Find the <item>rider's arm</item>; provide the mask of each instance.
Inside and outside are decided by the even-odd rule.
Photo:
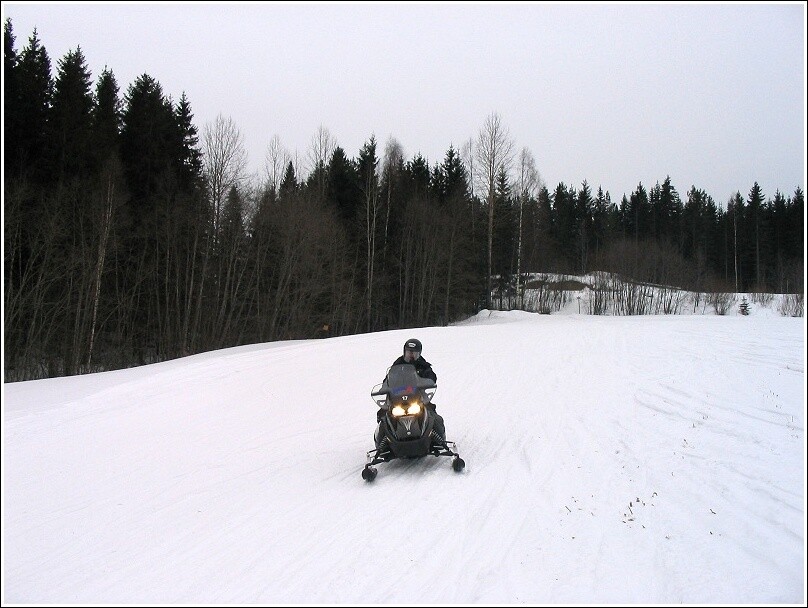
[[[421,377],[428,378],[432,380],[437,384],[437,377],[431,366],[432,365],[427,365],[421,369],[418,373]]]

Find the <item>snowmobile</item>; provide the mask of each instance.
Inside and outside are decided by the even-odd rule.
[[[374,480],[377,474],[376,465],[400,458],[420,458],[428,455],[452,457],[452,469],[459,473],[466,465],[457,451],[456,443],[448,441],[433,429],[434,411],[427,407],[438,388],[433,380],[418,376],[413,365],[405,363],[391,366],[385,381],[371,390],[371,398],[385,413],[378,425],[374,434],[375,449],[367,452],[367,463],[362,472],[362,478],[369,482]]]

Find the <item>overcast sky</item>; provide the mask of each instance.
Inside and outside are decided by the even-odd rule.
[[[497,112],[518,150],[529,148],[545,183],[552,189],[560,182],[578,187],[586,179],[595,193],[600,185],[618,202],[641,182],[649,188],[669,175],[682,197],[695,184],[723,205],[736,190],[746,196],[756,180],[767,197],[805,187],[806,157],[806,3],[720,4],[508,4],[374,3],[60,4],[2,2],[3,19],[11,18],[19,52],[35,28],[51,59],[53,75],[64,54],[80,45],[95,80],[106,64],[114,72],[123,94],[138,76],[147,72],[176,100],[186,92],[200,130],[220,114],[233,120],[244,136],[252,171],[261,171],[267,147],[274,135],[303,162],[319,126],[325,127],[350,158],[357,156],[362,144],[375,134],[381,152],[390,136],[402,143],[407,160],[420,152],[432,164],[442,161],[450,145],[458,149],[477,134],[489,113]]]

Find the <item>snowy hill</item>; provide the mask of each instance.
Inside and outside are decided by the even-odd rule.
[[[556,603],[679,604],[806,603],[805,319],[768,315],[587,316],[568,313],[557,315],[487,311],[455,326],[238,347],[130,370],[3,385],[3,603],[282,604],[465,604]],[[366,451],[371,449],[376,407],[368,395],[411,335],[419,338],[438,375],[437,407],[468,466],[454,473],[447,458],[383,463],[373,484],[360,479]]]

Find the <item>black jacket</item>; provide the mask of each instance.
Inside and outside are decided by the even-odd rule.
[[[433,381],[437,383],[437,377],[431,366],[432,365],[421,356],[414,363],[405,361],[403,355],[395,360],[392,365],[395,365],[409,363],[415,366],[416,372],[420,377],[432,379]]]

